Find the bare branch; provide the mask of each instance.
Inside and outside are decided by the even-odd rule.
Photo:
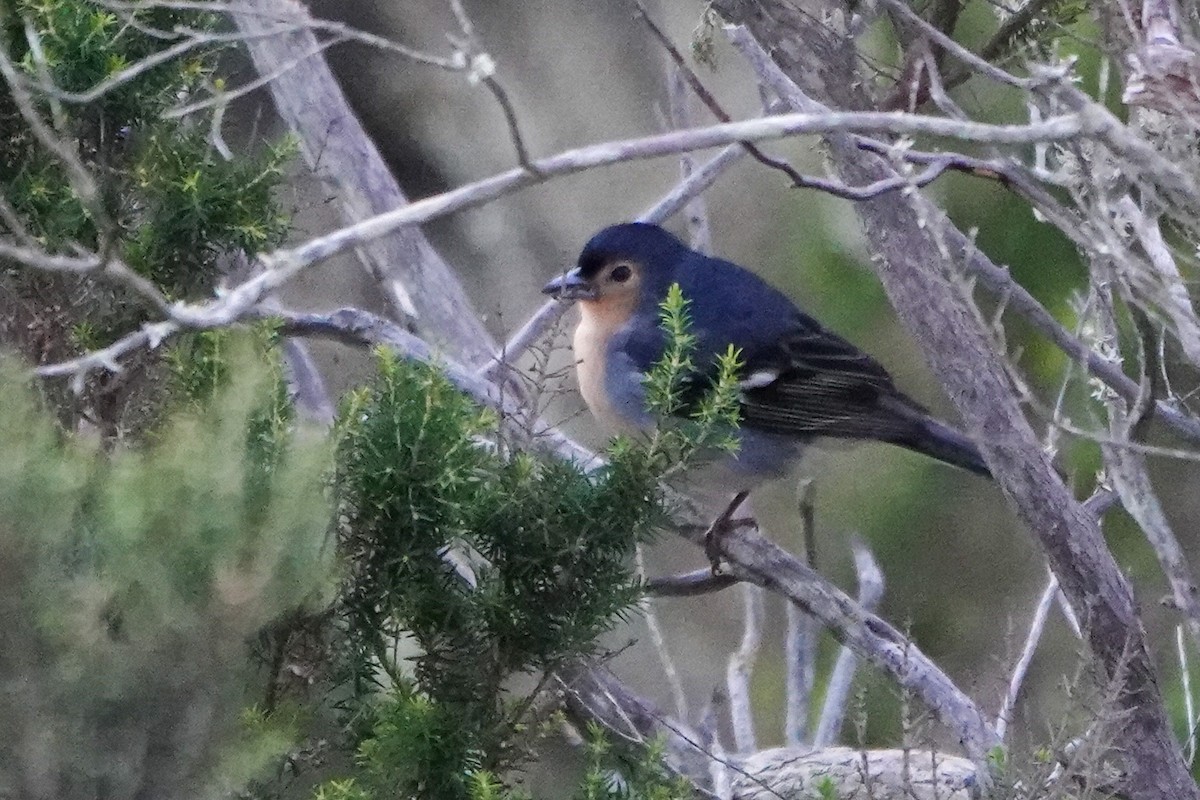
[[[814,619],[795,604],[788,602],[785,612],[786,621],[785,656],[785,686],[786,706],[784,738],[787,746],[799,746],[808,740],[810,707],[814,682],[819,632]],[[798,507],[801,523],[801,537],[803,545],[803,562],[816,571],[814,482],[810,479],[801,480],[798,493]]]
[[[1186,641],[1182,626],[1177,625],[1175,631],[1176,649],[1180,666],[1182,689],[1185,706],[1185,715],[1188,725],[1186,740],[1186,758],[1190,767],[1194,762],[1196,751],[1196,732],[1200,719],[1196,715],[1194,698],[1191,686],[1191,680]]]
[[[785,609],[785,624],[786,628],[784,650],[786,683],[785,687],[786,707],[784,726],[784,741],[789,746],[799,746],[807,743],[809,716],[815,673],[815,664],[819,631],[812,617],[795,604],[789,603]]]
[[[1118,200],[1117,208],[1129,221],[1147,258],[1151,270],[1147,280],[1157,283],[1155,298],[1174,325],[1174,332],[1184,352],[1194,365],[1200,367],[1200,324],[1175,259],[1162,235],[1158,220],[1149,215],[1139,208],[1132,198],[1127,195]]]
[[[536,171],[521,132],[515,108],[506,91],[496,77],[495,61],[482,45],[471,20],[461,0],[449,0],[449,4],[461,30],[461,37],[446,36],[459,49],[456,54],[465,66],[468,83],[479,83],[485,86],[496,100],[502,111],[520,166],[527,171]]]
[[[696,96],[720,122],[730,122],[732,118],[705,87],[687,61],[646,10],[641,0],[633,0],[639,16],[644,22],[655,38],[665,50],[678,73],[679,79],[688,86]],[[767,167],[778,170],[789,176],[796,186],[804,185],[805,178],[785,161],[768,155],[756,146],[748,142],[741,142],[741,146],[757,161]]]
[[[852,647],[871,663],[914,692],[962,744],[971,758],[981,764],[985,763],[988,751],[1000,742],[978,707],[930,660],[898,630],[868,611],[793,556],[746,526],[737,526],[720,537],[717,543],[731,573],[744,580],[750,580],[786,597],[825,624],[838,640]],[[703,542],[703,529],[698,526],[684,531],[694,541]]]
[[[1001,84],[1023,89],[1033,88],[1030,80],[1018,77],[996,66],[984,58],[976,55],[959,44],[952,37],[928,22],[900,0],[880,0],[888,9],[908,24],[918,29],[942,50],[949,53],[962,62],[973,71]]]
[[[568,716],[581,723],[598,723],[618,740],[642,747],[655,740],[664,742],[668,767],[688,779],[702,796],[714,798],[726,779],[731,783],[732,796],[741,800],[790,800],[811,795],[812,788],[826,781],[839,797],[870,796],[876,800],[970,800],[978,795],[979,776],[970,760],[926,751],[789,748],[768,749],[745,755],[729,755],[715,750],[705,735],[669,717],[632,692],[608,672],[594,666],[573,663],[560,670],[556,676]],[[714,792],[701,788],[712,785],[717,776]]]
[[[1151,482],[1145,455],[1136,448],[1125,446],[1139,421],[1136,403],[1129,403],[1130,408],[1121,400],[1114,398],[1107,403],[1113,440],[1101,444],[1106,470],[1126,510],[1138,523],[1155,553],[1171,588],[1174,605],[1183,614],[1194,643],[1200,649],[1200,590],[1197,586],[1192,569],[1182,547],[1169,522]],[[1097,287],[1097,312],[1101,329],[1106,336],[1115,337],[1117,332],[1111,293],[1106,287]],[[1143,346],[1152,353],[1153,342],[1144,342]]]
[[[689,234],[688,239],[692,249],[708,254],[712,252],[712,234],[707,211],[707,205],[702,195],[696,195],[686,206],[686,223]],[[668,95],[671,129],[687,129],[692,123],[690,101],[682,71],[677,66],[667,72]],[[687,152],[680,157],[681,180],[685,181],[696,171],[696,163],[693,154]]]
[[[699,729],[702,745],[712,756],[710,768],[711,793],[720,800],[732,800],[732,787],[725,749],[720,737],[720,728],[721,712],[726,703],[725,698],[719,689],[713,691],[712,697],[702,716]]]
[[[763,618],[765,614],[763,590],[754,584],[744,584],[742,588],[743,610],[742,624],[743,628],[742,638],[737,650],[729,656],[726,674],[726,680],[735,747],[739,753],[751,752],[757,749],[749,684],[751,674],[761,646]]]
[[[482,80],[483,85],[490,91],[500,106],[508,127],[510,138],[513,144],[519,165],[527,171],[536,172],[537,170],[529,153],[522,134],[515,109],[506,91],[497,79],[492,75],[487,75]]]
[[[671,655],[651,596],[647,594],[642,600],[640,604],[650,637],[674,700],[676,716],[681,720],[687,720],[690,716],[686,695],[673,659]],[[635,551],[636,566],[639,579],[645,581],[645,560],[642,546],[638,544]]]
[[[326,427],[332,426],[336,417],[336,412],[325,383],[315,362],[305,345],[293,338],[284,338],[282,345],[288,382],[292,390],[295,405],[308,420]]]
[[[18,244],[32,251],[38,249],[39,245],[35,238],[31,235],[16,210],[5,196],[0,193],[0,218],[7,227],[8,231]],[[7,246],[5,242],[0,241],[0,246]]]
[[[310,58],[269,83],[278,112],[299,139],[305,159],[340,200],[346,221],[352,225],[386,210],[404,210],[410,204],[348,104],[339,85],[323,59]],[[345,243],[341,249],[357,247],[370,273],[381,288],[395,318],[412,320],[433,339],[450,346],[451,352],[470,363],[481,363],[496,352],[495,344],[448,265],[437,254],[416,225],[427,218],[379,232],[394,234],[385,239],[372,236]],[[231,10],[240,31],[253,37],[284,22],[308,27],[313,21],[301,4],[288,0],[248,0]],[[247,44],[259,75],[272,75],[298,52],[312,52],[317,42],[311,30],[287,35],[253,39]]]
[[[996,720],[996,730],[1001,739],[1005,738],[1026,675],[1042,636],[1050,608],[1059,591],[1059,584],[1056,576],[1051,572],[1046,585],[1035,608],[1021,652],[1011,674],[1006,694]]]
[[[210,97],[176,106],[166,111],[162,115],[164,119],[181,119],[201,111],[227,106],[236,99],[246,96],[263,87],[270,85],[301,67],[305,62],[329,49],[347,41],[347,39],[335,36],[323,41],[314,41],[308,49],[299,51],[274,67],[273,71],[262,73],[256,78],[239,85],[232,89],[217,91]],[[298,33],[307,33],[308,29],[303,26],[295,26],[292,30]],[[252,42],[256,36],[245,36],[246,42]]]
[[[82,389],[84,378],[93,371],[102,370],[118,374],[122,369],[120,361],[125,355],[145,347],[153,349],[183,328],[172,320],[153,323],[146,323],[140,328],[123,336],[105,348],[87,353],[77,358],[49,365],[37,367],[34,371],[37,376],[45,378],[66,376],[72,378],[72,387],[76,392]]]
[[[813,747],[823,748],[834,744],[840,733],[851,696],[851,690],[858,660],[856,653],[850,647],[842,646],[828,683],[819,723],[813,738]],[[873,613],[881,602],[884,591],[884,580],[882,572],[865,542],[855,536],[852,543],[859,589],[858,599],[863,608]]]
[[[675,575],[652,578],[647,581],[645,587],[648,594],[660,597],[686,597],[707,594],[723,590],[739,583],[739,579],[726,573],[713,574],[711,568],[703,568],[691,572]]]
[[[276,11],[256,9],[252,0],[242,3],[219,0],[153,0],[153,7],[184,11],[194,11],[227,15],[237,14],[258,16],[262,21],[278,25],[263,31],[263,35],[272,36],[295,30],[306,29],[330,34],[345,41],[353,41],[400,56],[421,65],[434,67],[449,72],[463,72],[465,66],[453,57],[442,57],[419,51],[388,38],[354,28],[342,22],[320,19],[292,20],[291,24]],[[146,9],[147,0],[90,0],[100,6],[129,15]],[[170,32],[157,32],[163,38],[174,38],[181,36],[199,37],[211,33],[207,31],[197,31],[181,26]],[[94,86],[80,97],[87,97],[97,90]],[[239,34],[229,40],[245,40],[245,34]],[[133,16],[125,16],[129,21]]]

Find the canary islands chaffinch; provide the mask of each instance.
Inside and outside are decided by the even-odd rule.
[[[765,479],[781,476],[807,442],[822,437],[856,440],[876,440],[898,445],[986,476],[990,474],[978,450],[965,435],[932,418],[923,407],[896,388],[890,375],[878,362],[798,309],[786,296],[741,266],[694,251],[656,224],[632,223],[612,226],[597,233],[585,246],[574,269],[546,284],[544,293],[579,302],[582,317],[573,338],[579,386],[587,406],[601,422],[621,430],[644,430],[654,422],[646,407],[643,377],[661,357],[665,343],[660,306],[672,284],[678,283],[688,305],[697,347],[692,359],[699,369],[716,369],[716,358],[731,345],[741,353],[739,449],[718,480],[731,492],[749,490]]]

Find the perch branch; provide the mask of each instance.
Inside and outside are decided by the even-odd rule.
[[[747,526],[735,526],[715,541],[733,576],[757,583],[799,605],[826,625],[838,640],[854,648],[867,660],[913,692],[958,739],[972,759],[985,764],[987,753],[1000,742],[978,707],[927,657],[899,631],[867,610],[794,557]],[[691,540],[703,543],[703,527],[697,526],[683,531]]]

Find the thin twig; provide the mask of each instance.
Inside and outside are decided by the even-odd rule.
[[[716,118],[722,122],[729,122],[733,119],[706,88],[664,31],[659,27],[645,8],[641,0],[633,0],[639,16],[657,40],[667,52],[682,79]],[[788,176],[796,186],[804,186],[806,179],[785,161],[768,155],[755,145],[749,142],[740,142],[741,146],[757,161],[765,166],[782,172]]]
[[[786,705],[784,739],[788,746],[798,746],[808,741],[808,727],[817,653],[818,630],[812,617],[794,604],[789,603],[786,608],[785,667],[785,685]],[[816,570],[814,484],[810,478],[799,484],[798,505],[800,514],[804,564],[812,569]]]
[[[746,142],[741,144],[750,155],[765,166],[784,172],[791,180],[794,187],[816,189],[844,199],[860,201],[874,198],[886,193],[912,187],[923,187],[934,181],[955,163],[955,158],[949,155],[929,165],[922,173],[913,177],[903,176],[877,181],[869,185],[860,187],[850,186],[838,181],[804,175],[783,160],[768,155],[752,144]],[[732,118],[705,87],[663,30],[656,24],[644,7],[641,0],[634,0],[642,19],[672,59],[681,77],[715,117],[723,122],[729,122]]]
[[[95,102],[106,95],[138,78],[150,70],[176,59],[196,49],[223,44],[244,42],[249,38],[248,34],[212,32],[195,32],[170,47],[150,54],[109,75],[86,90],[80,91],[65,90],[46,80],[38,81],[37,89],[48,96],[66,103],[83,105]],[[303,29],[299,24],[286,25],[282,23],[279,27],[256,35],[263,36],[283,35]]]
[[[356,42],[397,55],[421,65],[434,67],[449,72],[462,72],[465,66],[451,57],[437,56],[419,51],[382,36],[358,29],[341,22],[308,17],[300,18],[295,14],[265,13],[248,3],[225,2],[221,0],[152,0],[155,7],[176,10],[254,16],[279,26],[253,35],[277,36],[300,30],[321,31],[349,41]],[[117,11],[136,12],[146,9],[146,0],[127,2],[123,0],[91,0],[102,7]],[[86,98],[95,91],[95,86],[79,95]],[[183,28],[182,33],[193,36],[197,33]],[[242,41],[248,41],[247,34],[239,34]],[[295,18],[294,23],[288,24],[289,18]],[[167,35],[177,37],[178,31]]]
[[[498,80],[492,75],[486,75],[482,80],[483,85],[489,90],[500,106],[515,150],[518,162],[522,168],[529,172],[536,174],[537,168],[529,153],[526,143],[521,131],[516,111],[507,93]]]
[[[832,745],[839,737],[851,697],[851,691],[858,662],[858,656],[850,647],[842,646],[827,685],[826,694],[817,728],[812,741],[814,747],[822,748]],[[885,586],[883,573],[866,543],[858,537],[853,537],[851,544],[854,556],[858,585],[858,599],[863,608],[871,612],[877,609],[882,599]]]
[[[162,113],[164,119],[179,119],[210,108],[229,104],[233,101],[272,83],[288,72],[295,69],[309,59],[348,40],[346,36],[335,35],[324,41],[317,41],[306,50],[288,59],[269,72],[234,88],[222,91],[209,98],[177,106]]]
[[[721,712],[726,704],[726,699],[719,688],[714,690],[710,701],[704,711],[697,731],[700,738],[701,743],[712,756],[710,763],[710,789],[713,795],[721,800],[730,800],[732,796],[732,787],[725,749],[720,737],[720,728]]]
[[[1005,739],[1019,695],[1032,660],[1042,637],[1050,608],[1059,592],[1058,578],[1051,572],[1046,585],[1035,608],[1021,652],[1011,674],[1006,693],[995,723],[996,732],[1001,739]]]
[[[1025,28],[1047,7],[1058,0],[1026,0],[1004,19],[1000,26],[978,51],[979,57],[987,63],[995,63],[1005,51]],[[957,69],[949,71],[945,79],[945,86],[948,91],[959,86],[975,74],[969,66],[959,65]]]
[[[743,630],[739,647],[729,657],[726,673],[730,712],[735,746],[738,752],[747,753],[757,750],[750,689],[750,679],[762,642],[762,628],[765,611],[763,588],[752,584],[744,584],[742,588],[743,610],[742,622]]]
[[[685,209],[685,215],[689,244],[692,249],[707,254],[711,254],[713,238],[705,201],[703,195],[698,194],[690,200]],[[682,72],[678,66],[668,69],[667,81],[670,127],[674,129],[685,129],[692,125],[690,98]],[[696,163],[693,154],[685,153],[680,156],[680,166],[681,180],[685,181],[696,171]]]
[[[690,717],[686,695],[673,659],[670,652],[651,596],[647,594],[642,599],[640,604],[650,637],[674,700],[676,717],[687,721]],[[635,549],[635,562],[639,579],[645,581],[646,572],[643,546],[639,543]]]
[[[514,106],[507,92],[495,75],[496,67],[495,61],[485,49],[476,33],[474,25],[461,0],[449,0],[449,4],[461,30],[461,38],[447,36],[457,48],[465,67],[468,83],[480,83],[487,88],[499,105],[504,116],[511,141],[514,147],[518,162],[523,169],[532,172],[537,171],[529,154]]]
[[[1182,689],[1184,697],[1185,713],[1188,726],[1185,755],[1189,768],[1194,763],[1196,751],[1196,736],[1197,726],[1200,722],[1195,713],[1195,702],[1191,687],[1190,669],[1187,654],[1187,649],[1183,626],[1177,625],[1175,629],[1175,636],[1176,648],[1180,666]]]
[[[1031,81],[1013,75],[966,49],[952,38],[920,16],[901,0],[880,0],[883,4],[907,22],[913,25],[944,51],[952,55],[974,71],[987,77],[998,83],[1022,89],[1030,89]]]

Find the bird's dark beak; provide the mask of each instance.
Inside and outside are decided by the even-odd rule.
[[[590,281],[581,276],[578,269],[574,269],[552,280],[543,287],[542,292],[561,300],[588,300],[595,299],[596,295],[595,290]]]

